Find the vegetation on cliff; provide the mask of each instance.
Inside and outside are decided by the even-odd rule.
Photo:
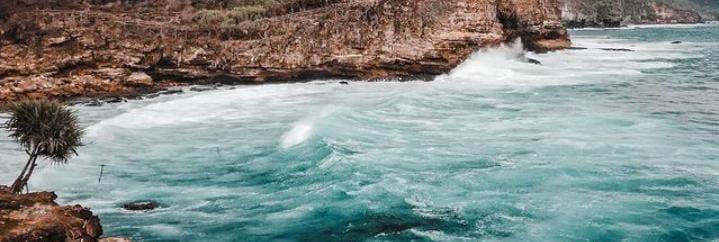
[[[719,14],[719,2],[714,2],[707,0],[590,0],[561,0],[564,22],[570,27],[616,27],[625,24],[678,23],[695,23],[703,21],[716,19]]]
[[[5,127],[9,132],[9,136],[17,142],[25,151],[29,157],[20,174],[15,180],[10,188],[11,192],[20,193],[27,184],[33,173],[37,164],[38,158],[46,158],[53,162],[66,162],[73,155],[77,155],[76,150],[81,144],[81,137],[83,132],[79,125],[76,115],[61,104],[54,101],[22,101],[8,105],[7,110],[10,114],[10,119],[6,122]]]
[[[283,82],[322,78],[375,79],[427,78],[448,72],[477,50],[520,39],[529,50],[547,51],[569,47],[570,43],[567,32],[561,24],[561,15],[556,0],[519,1],[461,0],[454,1],[436,0],[256,0],[238,1],[201,0],[115,1],[101,0],[69,1],[65,4],[31,4],[25,0],[15,0],[11,5],[12,10],[0,26],[0,56],[4,61],[0,63],[0,102],[29,98],[65,99],[80,96],[103,97],[117,95],[129,95],[184,83],[250,83]]]
[[[38,158],[47,158],[53,162],[66,162],[72,155],[76,155],[76,148],[81,145],[80,138],[83,132],[79,127],[78,120],[74,113],[56,101],[34,101],[26,100],[5,105],[2,111],[8,112],[10,116],[4,127],[8,129],[10,137],[20,144],[29,157],[20,174],[14,182],[11,187],[0,186],[0,241],[82,241],[86,242],[97,241],[102,232],[99,218],[87,209],[79,205],[62,207],[55,203],[56,195],[51,192],[42,192],[21,194],[22,190],[26,185],[31,177],[37,165]]]

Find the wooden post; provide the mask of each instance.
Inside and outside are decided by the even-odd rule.
[[[102,182],[101,181],[104,170],[105,165],[103,164],[100,165],[101,169],[99,174],[98,183]]]

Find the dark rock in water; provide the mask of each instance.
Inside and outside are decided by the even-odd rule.
[[[620,19],[602,19],[604,20],[596,19],[575,19],[573,20],[564,20],[563,25],[570,29],[596,28],[618,28],[624,26]]]
[[[623,26],[621,20],[615,19],[606,19],[602,20],[602,25],[606,28],[618,28]]]
[[[572,47],[568,48],[568,50],[586,50],[589,48],[581,47]]]
[[[531,64],[542,65],[542,62],[538,60],[531,58],[526,58],[525,60],[526,62]]]
[[[111,98],[107,98],[102,101],[104,101],[108,103],[119,103],[126,102],[127,100],[121,97],[109,97]]]
[[[671,42],[671,44],[680,44],[684,42],[681,41],[675,41]]]
[[[345,81],[338,82],[342,85],[348,85],[350,84],[346,81]]]
[[[123,208],[127,210],[134,211],[139,211],[152,210],[160,206],[156,202],[152,201],[136,201],[134,202],[128,203],[123,205]]]
[[[634,50],[623,48],[600,48],[600,50],[608,51],[612,51],[627,52],[634,52]]]
[[[82,98],[77,98],[72,100],[68,102],[68,104],[73,106],[75,105],[79,105],[88,104],[94,102],[95,102],[95,100],[91,98],[81,97]]]
[[[158,93],[154,93],[146,95],[145,94],[144,98],[152,99],[153,98],[159,97],[160,94]]]
[[[159,92],[159,94],[167,95],[170,94],[174,94],[183,93],[184,91],[180,88],[169,88],[169,89]]]
[[[215,90],[218,88],[215,86],[194,86],[190,88],[190,91],[201,92],[213,90]]]
[[[97,107],[104,105],[104,103],[98,100],[92,100],[92,101],[85,104],[86,106]]]

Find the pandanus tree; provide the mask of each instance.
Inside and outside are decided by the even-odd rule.
[[[9,137],[13,139],[25,150],[29,157],[22,170],[11,186],[12,192],[21,193],[22,189],[26,186],[36,167],[38,158],[46,159],[54,163],[66,163],[70,157],[77,154],[76,149],[82,145],[81,140],[84,131],[80,128],[78,120],[74,112],[68,109],[60,103],[55,101],[33,100],[27,100],[9,104],[5,110],[11,115],[4,127],[9,131]]]

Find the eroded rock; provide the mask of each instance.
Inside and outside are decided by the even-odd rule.
[[[71,206],[60,206],[54,201],[57,197],[53,192],[41,192],[17,195],[12,193],[5,187],[0,187],[0,241],[48,241],[91,242],[96,241],[103,232],[99,218],[93,214],[90,210],[79,205]]]
[[[16,81],[0,82],[0,102],[30,97],[65,99],[80,96],[100,97],[132,95],[142,91],[162,89],[180,82],[193,84],[222,83],[251,83],[284,82],[319,78],[378,79],[422,79],[446,73],[479,49],[496,46],[519,38],[527,49],[543,52],[570,47],[568,35],[561,23],[561,14],[556,0],[519,1],[513,0],[480,1],[474,0],[392,0],[386,1],[364,0],[344,0],[318,1],[312,8],[291,12],[278,11],[256,21],[246,21],[227,26],[205,26],[183,23],[181,15],[167,14],[163,1],[120,1],[112,8],[104,8],[85,1],[81,4],[68,5],[31,4],[25,9],[12,9],[0,29],[7,29],[11,26],[24,26],[12,39],[2,39],[0,78],[37,79],[18,88]],[[123,9],[134,9],[138,6],[144,6],[138,15],[124,14]],[[49,45],[39,50],[32,45],[32,37]],[[84,14],[76,14],[76,10],[82,10]],[[188,7],[187,12],[198,11]],[[46,86],[40,83],[53,83]]]
[[[153,85],[153,81],[152,77],[147,74],[143,72],[134,72],[127,78],[126,83],[127,85],[134,86],[151,86]]]

